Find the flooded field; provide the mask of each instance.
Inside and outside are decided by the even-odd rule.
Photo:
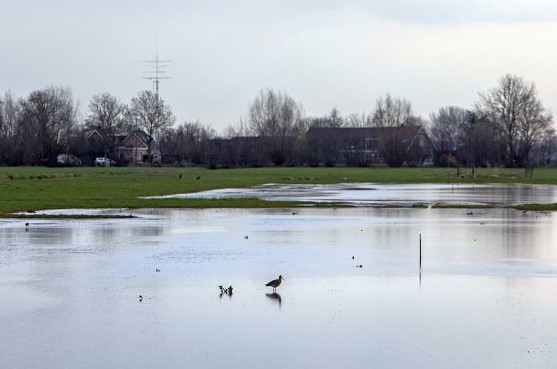
[[[27,230],[23,220],[0,219],[0,368],[425,368],[552,368],[557,360],[557,214],[496,209],[468,211],[464,209],[382,209],[359,207],[346,209],[217,210],[152,210],[130,211],[138,218],[106,220],[31,220]],[[285,279],[275,295],[265,284],[280,275]],[[233,286],[233,295],[220,294],[218,286]],[[422,269],[419,268],[419,236],[422,240]]]
[[[157,198],[238,198],[249,197],[279,201],[294,201],[336,203],[354,206],[410,206],[418,204],[430,206],[451,204],[456,205],[468,205],[505,206],[536,203],[557,203],[557,186],[545,185],[480,185],[406,184],[387,185],[383,184],[347,184],[313,185],[302,184],[288,185],[268,184],[248,189],[220,189],[196,193],[161,196]]]

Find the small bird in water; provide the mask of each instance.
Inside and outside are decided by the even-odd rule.
[[[143,299],[142,295],[139,295],[139,301],[141,302]]]
[[[363,268],[363,266],[361,263],[360,265],[356,265],[357,268]]]
[[[352,256],[352,260],[354,260],[354,256]]]
[[[281,283],[283,279],[282,275],[279,275],[279,278],[271,281],[266,284],[266,286],[269,286],[273,288],[273,291],[276,291],[276,289]]]
[[[229,286],[229,288],[227,290],[228,295],[231,296],[233,294],[233,290],[232,286]]]
[[[27,221],[25,224],[26,230],[28,230],[29,224]]]
[[[249,237],[250,236],[246,235],[245,234],[244,239],[248,239]]]
[[[219,287],[221,294],[225,293],[225,290],[222,285],[219,285]]]
[[[160,269],[156,268],[156,272],[160,272]]]

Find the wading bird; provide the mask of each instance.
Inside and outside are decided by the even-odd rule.
[[[279,275],[279,278],[271,281],[266,284],[266,286],[269,286],[273,288],[273,291],[276,291],[276,289],[281,283],[283,279],[282,275]]]

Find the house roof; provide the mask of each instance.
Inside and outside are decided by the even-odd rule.
[[[149,148],[149,137],[144,131],[138,130],[127,135],[118,145],[124,147],[138,147]]]
[[[403,126],[401,127],[311,127],[308,131],[306,135],[307,140],[310,145],[318,145],[322,147],[329,147],[332,145],[336,147],[344,147],[354,149],[362,149],[371,150],[373,146],[369,146],[368,140],[379,142],[384,141],[386,138],[390,140],[394,139],[410,147],[412,146],[418,137],[425,133],[425,131],[422,126]]]
[[[408,139],[409,137],[411,139],[418,135],[423,128],[422,126],[403,126],[399,127],[321,127],[310,127],[307,133],[308,137],[334,137],[338,139],[355,138],[355,137],[367,139],[370,138],[379,138],[383,133],[390,132],[396,132],[397,136]]]
[[[93,137],[95,136],[99,138],[102,138],[103,136],[97,129],[93,129],[89,131],[86,134],[87,139],[95,138]]]

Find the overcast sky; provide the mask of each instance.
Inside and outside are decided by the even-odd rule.
[[[32,91],[52,84],[70,86],[84,114],[91,96],[107,91],[127,102],[141,90],[153,88],[151,82],[142,78],[149,67],[141,61],[155,58],[155,34],[157,34],[159,58],[173,61],[166,70],[171,79],[161,81],[160,92],[163,99],[172,106],[179,122],[197,120],[219,130],[230,124],[237,124],[261,88],[270,88],[285,91],[302,104],[307,115],[324,115],[336,106],[343,115],[372,111],[377,98],[387,93],[409,99],[417,113],[426,118],[441,106],[452,105],[471,107],[480,92],[495,86],[502,75],[508,73],[516,74],[536,83],[540,98],[553,112],[557,112],[557,46],[557,2],[553,0],[415,0],[346,0],[342,1],[292,0],[203,0],[197,1],[161,0],[157,1],[137,0],[48,0],[0,0],[0,94],[10,89],[16,96],[26,96]]]

